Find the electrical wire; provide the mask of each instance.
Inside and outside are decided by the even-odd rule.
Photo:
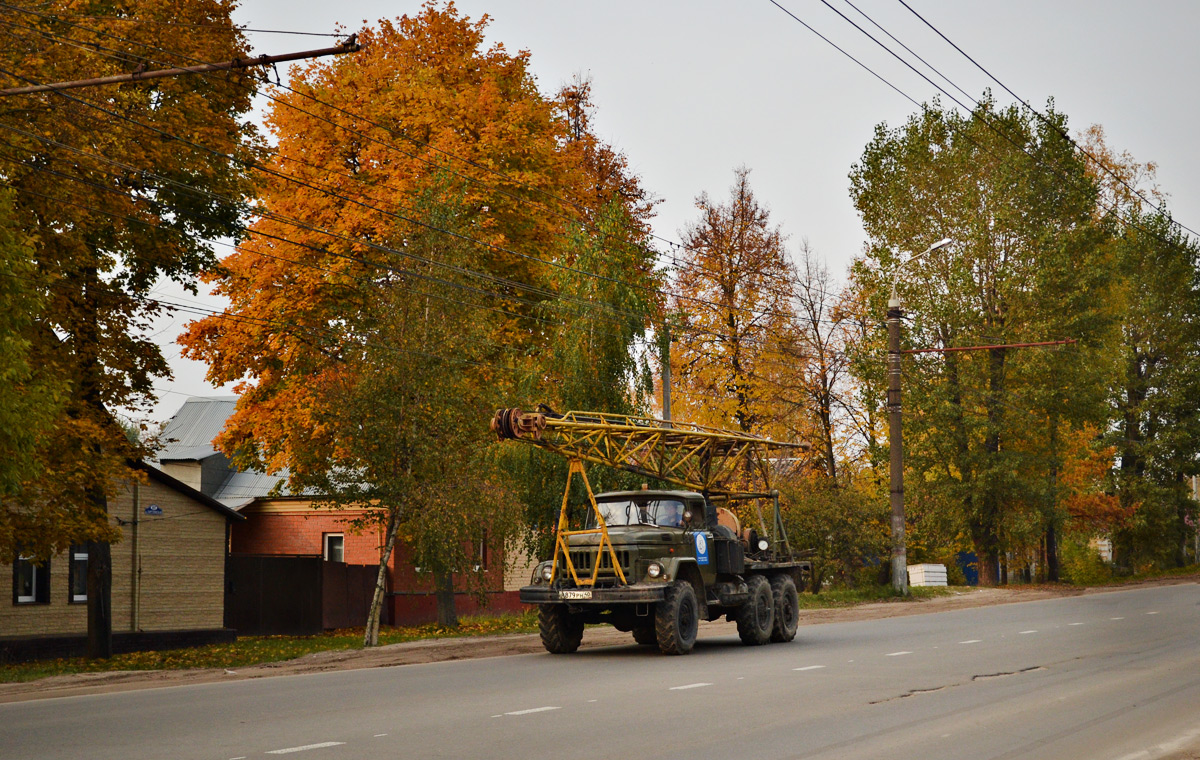
[[[399,137],[420,146],[457,159],[467,164],[505,179],[574,207],[583,212],[588,211],[584,207],[528,184],[512,178],[506,174],[469,159],[459,157],[452,153],[397,132],[384,125],[320,99],[315,96],[281,84],[280,88],[310,100],[381,129],[394,137]],[[286,106],[340,129],[347,131],[356,136],[381,145],[406,156],[416,159],[436,168],[447,169],[443,166],[404,150],[395,145],[301,108],[289,101],[266,95],[268,99]],[[601,242],[605,242],[604,238],[613,237],[584,221],[565,216],[551,208],[522,197],[514,195],[501,188],[484,183],[476,178],[448,169],[453,175],[497,192],[519,202],[529,203],[560,218],[601,235]],[[728,307],[701,299],[653,288],[636,283],[620,281],[626,287],[641,288],[648,291],[682,300],[689,300],[719,309],[731,308],[732,310],[757,313],[753,308],[736,306]],[[182,54],[135,40],[72,24],[71,26],[100,35],[161,52],[167,53],[194,62],[199,60]],[[632,246],[657,258],[658,252],[623,238],[615,238],[619,244]],[[51,39],[57,38],[71,39],[40,30],[35,27],[25,27]],[[679,244],[658,236],[653,236],[671,245],[699,253],[696,249]],[[82,43],[118,54],[123,52],[90,43]],[[763,288],[764,292],[768,292],[776,296],[781,296],[781,292]],[[44,17],[48,15],[25,9],[26,13]],[[583,274],[598,277],[605,276],[579,270],[575,270]],[[162,65],[171,65],[166,62],[150,60],[150,62]],[[696,264],[700,271],[714,272]],[[15,7],[0,1],[0,7]],[[546,264],[543,259],[532,257]]]
[[[1098,168],[1110,176],[1172,223],[1196,237],[1200,237],[1200,233],[1184,224],[1174,219],[1162,208],[1154,203],[1097,157],[1080,145],[1064,130],[1057,124],[1034,108],[1027,100],[1023,99],[950,39],[942,32],[903,0],[897,0],[902,5],[947,43],[1021,104],[1040,121],[1053,129],[1076,150],[1086,157]]]
[[[979,103],[970,98],[976,107],[972,108],[967,106],[852,20],[824,0],[819,1],[864,35],[870,39],[953,102],[973,119],[977,120],[1001,138],[1026,155],[1035,165],[1068,181],[1077,181],[1077,178],[1055,167],[1048,166],[1025,146],[1020,144],[984,116],[978,108]],[[1144,227],[1135,220],[1122,217],[1120,208],[1115,204],[1107,204],[1102,198],[1096,197],[1096,205],[1108,211],[1125,226],[1135,228],[1169,246],[1180,248],[1180,244]],[[776,6],[878,78],[886,82],[887,80],[831,42],[774,0],[769,0]],[[964,134],[965,139],[976,147],[991,155],[1000,157],[993,151]],[[904,97],[924,111],[928,107],[887,82]],[[952,80],[934,69],[937,74],[947,81]],[[956,84],[952,86],[962,91]]]

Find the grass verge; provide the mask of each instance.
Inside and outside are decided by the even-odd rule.
[[[25,682],[51,676],[78,673],[143,670],[210,668],[233,668],[289,660],[319,651],[357,649],[362,648],[363,628],[335,630],[312,636],[282,636],[240,637],[235,643],[162,651],[138,652],[118,655],[106,660],[90,660],[83,658],[66,658],[0,666],[0,683]],[[382,627],[379,638],[381,645],[426,639],[447,638],[536,632],[537,628],[536,614],[463,617],[457,629],[442,628],[434,624],[411,627]]]
[[[962,590],[955,587],[910,587],[910,594],[907,599],[898,593],[890,586],[872,586],[854,589],[842,588],[826,589],[819,594],[803,593],[799,594],[799,606],[800,610],[811,609],[823,609],[848,607],[865,603],[889,601],[911,601],[951,595]]]

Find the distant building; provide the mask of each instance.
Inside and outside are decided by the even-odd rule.
[[[355,531],[349,523],[363,514],[363,510],[320,508],[318,493],[293,494],[286,488],[287,471],[272,475],[256,471],[239,471],[211,444],[237,406],[234,397],[190,398],[165,425],[157,462],[164,472],[192,485],[245,517],[232,530],[228,549],[233,560],[253,556],[318,558],[330,563],[378,567],[383,530]],[[431,575],[412,566],[402,541],[396,543],[389,565],[385,622],[396,625],[419,624],[437,619]],[[489,589],[487,612],[522,610],[517,598],[517,589],[528,581],[532,567],[528,560],[510,568],[509,578],[504,576],[497,548],[483,544],[478,551],[478,563]],[[456,594],[456,606],[460,614],[471,614],[482,610],[471,593]],[[365,612],[353,616],[359,626],[365,621]],[[243,568],[241,561],[230,565]]]
[[[233,640],[234,633],[223,626],[226,547],[230,524],[244,520],[236,511],[154,467],[141,465],[148,482],[128,484],[108,504],[109,517],[122,526],[122,540],[111,546],[112,574],[112,621],[115,651],[121,652]],[[0,661],[36,657],[80,655],[84,652],[87,627],[87,546],[78,546],[39,565],[25,558],[0,570],[11,573],[13,588],[11,605],[0,605]]]

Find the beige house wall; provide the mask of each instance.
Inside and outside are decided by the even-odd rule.
[[[518,544],[509,548],[505,572],[504,585],[504,591],[517,591],[523,586],[529,585],[534,567],[538,564],[538,560],[527,552]]]
[[[190,497],[151,479],[146,483],[127,487],[109,502],[109,517],[121,526],[122,538],[111,546],[113,632],[222,628],[223,624],[226,517]],[[14,604],[11,592],[0,603],[0,636],[75,634],[86,632],[86,603],[70,603],[69,557],[64,553],[51,559],[48,604]],[[0,577],[6,578],[11,588],[12,567],[0,564]],[[145,515],[144,509],[155,504],[162,510],[162,516]],[[132,524],[135,514],[140,516],[137,526]]]

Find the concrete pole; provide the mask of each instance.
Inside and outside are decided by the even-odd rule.
[[[907,570],[905,529],[905,515],[903,495],[903,460],[902,437],[900,325],[901,316],[900,300],[893,294],[888,303],[887,319],[888,327],[888,382],[887,401],[889,424],[891,527],[892,543],[891,571],[893,588],[904,596],[909,593]]]
[[[669,422],[672,418],[671,405],[671,380],[670,365],[671,361],[670,352],[671,339],[669,325],[664,321],[663,327],[664,335],[662,343],[663,347],[661,360],[662,366],[661,376],[662,390],[662,407],[663,419]]]

